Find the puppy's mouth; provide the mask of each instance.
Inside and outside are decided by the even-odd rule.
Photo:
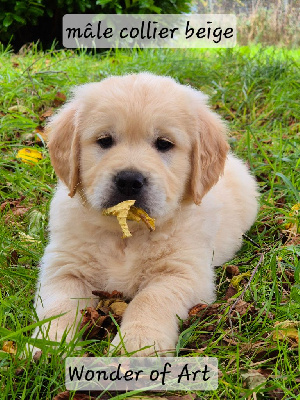
[[[114,206],[124,201],[132,200],[136,200],[134,205],[139,208],[143,209],[146,213],[150,215],[151,211],[147,204],[145,200],[142,196],[140,197],[130,196],[132,197],[125,196],[119,195],[121,194],[118,194],[111,196],[102,206],[103,209],[109,208]]]
[[[109,208],[114,206],[122,202],[130,200],[135,200],[135,206],[141,208],[148,213],[149,213],[148,201],[146,199],[149,188],[149,183],[147,178],[140,171],[134,170],[129,170],[125,169],[117,172],[112,178],[112,186],[110,192],[108,196],[107,201],[104,201],[103,208]]]
[[[122,202],[130,200],[135,200],[135,206],[142,209],[151,217],[156,218],[165,215],[167,209],[166,206],[166,194],[162,187],[155,183],[150,176],[145,176],[139,172],[135,171],[127,170],[115,174],[107,185],[102,187],[101,190],[96,191],[93,195],[94,204],[96,208],[101,210],[113,207]]]

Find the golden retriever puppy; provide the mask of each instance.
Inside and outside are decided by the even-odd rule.
[[[91,290],[120,291],[131,300],[122,320],[121,331],[127,351],[131,352],[147,346],[139,355],[146,355],[156,351],[162,354],[174,348],[178,337],[178,317],[185,320],[190,307],[198,303],[211,303],[215,300],[214,267],[228,261],[240,247],[243,233],[250,228],[257,214],[257,193],[255,181],[242,161],[229,154],[226,138],[226,124],[207,106],[207,97],[196,89],[176,83],[172,78],[142,73],[108,78],[98,83],[90,83],[76,88],[70,101],[49,122],[49,148],[52,164],[59,178],[57,189],[51,205],[50,218],[50,240],[42,260],[35,305],[40,319],[68,312],[51,323],[48,336],[53,340],[60,340],[66,328],[70,339],[81,316],[79,310],[96,303]],[[136,200],[136,204],[156,220],[156,229],[151,233],[142,223],[128,222],[133,236],[124,240],[116,218],[102,215],[102,210],[125,200]],[[119,344],[119,337],[115,337],[113,344]]]

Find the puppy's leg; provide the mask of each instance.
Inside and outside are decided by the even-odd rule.
[[[184,273],[184,269],[176,275],[156,277],[143,288],[134,298],[129,305],[124,314],[121,326],[121,334],[127,351],[132,352],[147,346],[151,347],[138,352],[136,356],[146,356],[156,352],[163,354],[174,352],[175,347],[178,337],[178,321],[177,314],[182,320],[187,317],[189,309],[198,302],[208,303],[214,301],[214,293],[212,271],[209,267],[207,273],[202,275],[201,280],[193,273],[189,274]],[[113,348],[120,346],[120,338],[118,334],[112,342]],[[192,270],[192,266],[188,269]]]
[[[34,332],[33,337],[41,338],[44,336],[50,340],[57,341],[61,340],[65,332],[67,340],[71,340],[77,330],[81,317],[80,311],[88,306],[95,305],[95,300],[90,299],[91,289],[86,284],[79,279],[70,275],[57,278],[47,279],[47,282],[41,281],[37,291],[35,303],[36,311],[40,321],[49,317],[65,313],[65,314],[38,328]]]

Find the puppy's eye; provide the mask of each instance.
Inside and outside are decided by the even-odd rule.
[[[107,149],[113,146],[114,144],[114,140],[111,135],[105,135],[107,136],[100,137],[97,141],[101,148],[106,149]]]
[[[155,142],[155,146],[157,150],[161,152],[165,152],[169,150],[174,147],[174,143],[173,143],[169,140],[165,138],[157,138]]]

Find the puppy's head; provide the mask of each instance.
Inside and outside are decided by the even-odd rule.
[[[210,110],[206,104],[207,99],[205,95],[189,87],[178,84],[171,78],[142,73],[142,74],[108,78],[99,83],[86,84],[75,89],[72,100],[53,117],[48,126],[50,132],[48,144],[52,163],[58,176],[69,188],[71,198],[79,188],[89,206],[99,211],[125,200],[136,200],[136,205],[144,209],[153,217],[171,216],[183,199],[190,199],[199,205],[202,198],[217,181],[223,170],[228,148],[226,140],[226,129],[219,117]]]

